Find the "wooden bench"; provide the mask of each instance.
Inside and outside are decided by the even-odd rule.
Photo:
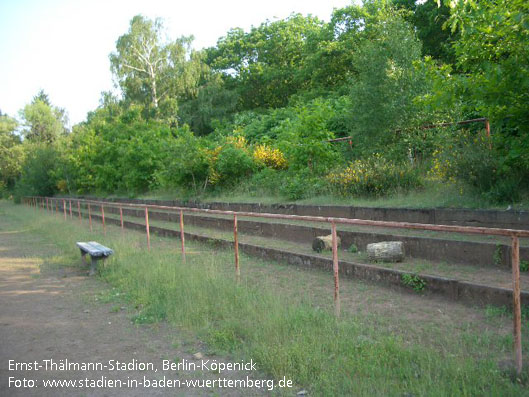
[[[91,258],[91,265],[89,275],[94,275],[96,270],[98,260],[104,260],[115,252],[113,250],[98,243],[93,241],[91,242],[77,242],[76,244],[79,248],[81,252],[83,263],[87,264],[85,257],[88,254]]]

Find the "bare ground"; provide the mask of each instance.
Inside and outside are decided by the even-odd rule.
[[[207,357],[200,343],[191,336],[166,324],[146,326],[138,326],[131,323],[131,316],[135,309],[119,301],[107,302],[103,297],[112,295],[113,291],[101,281],[86,276],[86,271],[80,267],[80,262],[69,267],[46,264],[44,258],[49,257],[57,249],[30,230],[14,230],[18,225],[10,224],[8,218],[0,215],[0,396],[37,396],[86,395],[95,396],[194,395],[256,395],[256,389],[197,388],[162,388],[126,387],[127,378],[142,382],[144,376],[150,379],[216,379],[220,376],[210,371],[162,371],[162,360],[200,362],[194,355],[198,352],[204,355],[204,359],[231,362],[227,357]],[[109,366],[111,360],[127,363],[134,361],[154,364],[155,371],[122,370],[62,371],[46,369],[44,360],[66,360],[78,363],[100,363]],[[51,379],[77,380],[86,378],[93,380],[109,379],[122,380],[124,386],[120,388],[44,388],[43,381]],[[15,388],[9,385],[9,380],[34,380],[36,388]],[[231,379],[246,379],[247,375],[254,378],[259,376],[252,372],[238,371],[225,375]],[[13,370],[15,363],[34,363],[43,366],[36,371],[31,364],[25,368],[30,370]]]

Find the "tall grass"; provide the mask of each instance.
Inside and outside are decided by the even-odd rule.
[[[187,262],[183,264],[175,241],[154,238],[152,251],[145,250],[144,235],[129,231],[123,236],[116,228],[110,227],[106,236],[99,233],[89,234],[85,224],[82,229],[76,222],[65,222],[56,217],[43,218],[43,214],[35,215],[29,210],[20,208],[12,213],[26,223],[34,222],[35,227],[60,246],[69,261],[80,261],[73,241],[83,239],[96,240],[112,247],[117,252],[101,271],[101,276],[121,291],[142,310],[133,319],[138,323],[164,320],[194,332],[207,343],[212,353],[230,354],[237,358],[253,359],[261,371],[277,379],[290,378],[300,387],[308,389],[312,395],[334,396],[338,395],[437,396],[511,395],[518,396],[529,391],[501,373],[493,361],[464,357],[444,356],[437,351],[420,345],[410,346],[387,331],[365,326],[366,322],[359,317],[345,316],[338,321],[330,311],[316,308],[302,301],[291,301],[280,288],[271,288],[268,282],[259,287],[243,279],[236,284],[233,268],[233,252],[195,244],[188,244]],[[246,263],[251,258],[243,258]]]

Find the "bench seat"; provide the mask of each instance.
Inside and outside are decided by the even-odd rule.
[[[100,244],[96,242],[92,241],[93,242],[77,242],[76,244],[81,252],[82,258],[85,263],[85,255],[90,255],[91,261],[90,275],[95,274],[97,263],[96,265],[97,260],[104,260],[115,252],[113,250]]]

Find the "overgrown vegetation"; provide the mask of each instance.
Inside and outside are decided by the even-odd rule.
[[[420,276],[413,274],[402,274],[401,278],[402,282],[405,286],[411,287],[415,292],[423,292],[425,289],[427,285],[425,280],[423,280]]]
[[[498,368],[497,359],[512,352],[511,320],[501,309],[487,310],[492,322],[483,328],[470,323],[481,315],[480,309],[466,308],[459,325],[441,320],[441,324],[427,324],[450,310],[463,310],[455,305],[442,306],[443,312],[424,307],[420,321],[413,323],[400,317],[412,313],[408,305],[397,302],[405,297],[389,291],[387,312],[383,316],[376,312],[382,308],[376,305],[362,313],[359,306],[343,307],[343,318],[336,320],[332,311],[332,283],[329,274],[303,271],[303,278],[310,277],[311,291],[306,288],[307,282],[299,282],[299,270],[274,264],[261,262],[242,256],[243,269],[241,283],[236,284],[233,272],[233,252],[214,250],[210,247],[188,243],[187,263],[182,263],[174,241],[152,236],[152,250],[146,251],[144,234],[130,231],[124,237],[119,228],[108,226],[105,236],[99,224],[94,224],[94,232],[90,233],[86,223],[82,225],[40,212],[2,202],[0,210],[22,233],[39,233],[64,253],[59,262],[63,264],[81,263],[75,240],[103,240],[116,251],[99,275],[114,287],[113,294],[127,299],[138,311],[130,315],[137,324],[166,321],[180,329],[191,331],[206,343],[207,355],[231,355],[237,359],[254,359],[259,370],[276,379],[291,378],[297,386],[315,395],[489,395],[518,396],[526,392],[524,372],[522,379],[513,381]],[[356,282],[350,289],[358,292],[352,302],[367,294],[369,302],[379,300],[376,289]],[[344,280],[342,287],[343,300],[347,295],[348,281]],[[497,330],[507,324],[505,335]],[[104,300],[110,304],[112,296]],[[392,312],[394,317],[386,318]]]
[[[488,205],[520,202],[529,192],[529,28],[529,7],[524,0],[513,0],[506,4],[490,0],[449,2],[393,0],[366,0],[362,6],[353,5],[333,11],[329,22],[294,14],[283,20],[265,22],[247,31],[232,29],[211,48],[192,51],[190,36],[164,41],[163,21],[137,16],[131,20],[129,30],[117,39],[116,49],[110,56],[112,70],[123,94],[117,98],[105,92],[99,106],[69,132],[65,131],[65,111],[52,105],[45,93],[41,92],[21,111],[22,127],[11,117],[0,114],[0,187],[4,194],[35,195],[96,193],[136,195],[154,191],[172,192],[173,196],[196,196],[243,193],[257,198],[272,194],[291,201],[320,196],[348,198],[389,197],[427,189],[434,183]],[[487,137],[483,123],[428,129],[420,126],[483,117],[489,118],[493,137]],[[351,136],[351,140],[331,143],[330,139]],[[23,141],[15,131],[22,131]]]

